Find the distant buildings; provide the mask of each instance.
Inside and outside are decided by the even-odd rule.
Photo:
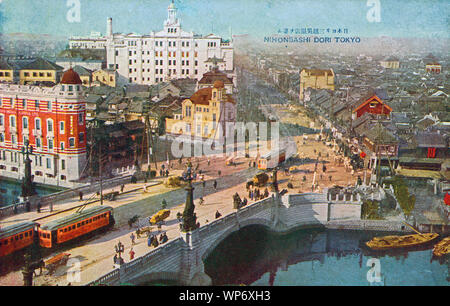
[[[426,72],[429,73],[434,73],[438,74],[441,73],[442,69],[442,67],[440,63],[435,62],[433,63],[427,63],[426,66]]]
[[[320,69],[302,69],[300,73],[300,100],[303,101],[304,99],[305,90],[308,88],[319,89],[324,89],[335,90],[335,75],[333,69],[322,70]]]
[[[63,74],[60,84],[53,87],[45,87],[26,85],[0,84],[0,175],[17,179],[23,177],[23,157],[20,152],[27,140],[33,148],[32,166],[34,181],[40,183],[70,187],[74,184],[70,183],[79,179],[86,162],[86,140],[85,99],[82,89],[81,80],[77,73],[70,69]],[[56,78],[56,70],[47,69],[53,67],[44,62],[39,62],[37,66],[31,65],[29,70],[32,76],[33,71],[50,71]]]
[[[118,79],[117,72],[113,69],[99,69],[101,70],[94,71],[92,74],[92,80],[94,83],[94,85],[104,85],[112,87],[116,87],[117,83],[117,77]]]
[[[235,122],[236,118],[236,102],[230,94],[227,94],[223,81],[214,81],[213,88],[201,88],[189,98],[183,101],[181,114],[176,114],[174,119],[166,118],[166,133],[180,135],[193,136],[198,138],[222,139],[226,134],[226,122]]]
[[[399,59],[393,56],[390,56],[380,61],[380,65],[384,68],[389,69],[397,69],[401,66],[400,65]]]
[[[186,32],[182,30],[180,21],[177,17],[177,10],[173,2],[168,6],[168,17],[164,24],[163,30],[145,35],[129,34],[113,34],[112,19],[108,18],[107,27],[107,35],[103,37],[97,36],[85,38],[71,38],[69,42],[70,48],[78,48],[93,49],[106,48],[107,58],[107,68],[117,70],[120,83],[133,83],[150,85],[167,81],[171,79],[186,78],[201,79],[203,74],[215,66],[224,71],[232,72],[234,68],[233,60],[234,56],[232,43],[212,34],[205,36],[197,35],[191,32]]]
[[[375,93],[370,93],[367,97],[362,99],[363,102],[356,107],[353,111],[354,117],[354,119],[358,118],[362,116],[366,113],[377,115],[385,115],[387,118],[392,111],[392,108],[388,105],[383,102]]]
[[[20,84],[22,85],[37,82],[50,82],[56,85],[60,81],[63,71],[63,67],[59,66],[54,63],[47,60],[41,58],[37,58],[32,62],[24,66],[20,70]]]

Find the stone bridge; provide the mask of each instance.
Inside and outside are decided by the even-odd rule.
[[[121,266],[87,285],[96,285],[100,284],[117,285],[124,282],[136,284],[157,280],[172,281],[185,285],[208,285],[212,283],[210,277],[204,273],[204,261],[217,246],[232,233],[250,225],[262,225],[273,231],[280,232],[286,232],[302,227],[325,226],[330,223],[343,221],[348,222],[360,220],[362,203],[358,195],[351,195],[347,198],[338,198],[332,199],[329,193],[319,193],[290,194],[283,196],[275,195],[240,209],[235,212],[204,225],[192,232],[182,233],[180,237],[171,241],[152,250],[147,254]]]

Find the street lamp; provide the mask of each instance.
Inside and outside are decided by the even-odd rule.
[[[185,208],[183,213],[183,217],[182,232],[189,232],[195,230],[197,227],[196,219],[196,215],[194,212],[195,207],[193,197],[193,192],[194,188],[192,185],[192,164],[189,160],[187,167],[186,176],[189,183],[185,190],[187,191]]]
[[[28,138],[24,143],[24,147],[22,147],[21,153],[25,155],[24,162],[25,167],[24,172],[24,176],[22,182],[22,192],[21,196],[25,198],[25,197],[29,197],[37,194],[34,188],[32,180],[31,169],[31,160],[29,156],[30,154],[33,155],[33,148],[29,143]]]

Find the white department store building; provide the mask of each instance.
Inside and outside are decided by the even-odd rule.
[[[233,58],[233,47],[232,42],[222,40],[222,38],[213,34],[205,36],[197,35],[192,32],[183,31],[180,21],[177,17],[177,10],[173,2],[168,6],[168,16],[162,31],[151,33],[147,35],[113,33],[112,18],[107,20],[107,33],[106,37],[72,38],[69,43],[70,48],[99,49],[105,44],[107,56],[107,67],[118,71],[119,83],[133,83],[151,85],[172,79],[189,78],[200,80],[205,72],[216,66],[220,70],[232,75],[234,69]]]

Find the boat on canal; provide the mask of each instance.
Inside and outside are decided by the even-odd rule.
[[[439,257],[450,253],[450,237],[447,237],[442,240],[437,244],[434,246],[433,251],[433,255]]]
[[[409,247],[422,245],[432,241],[438,238],[440,234],[434,233],[421,233],[405,222],[405,224],[414,230],[418,234],[402,235],[394,235],[379,237],[375,237],[366,243],[367,247],[373,250],[384,250]]]

